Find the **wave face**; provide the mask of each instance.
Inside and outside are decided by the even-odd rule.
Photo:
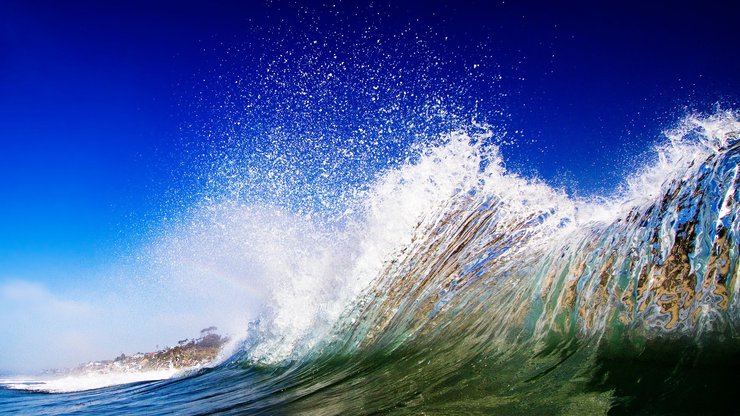
[[[350,315],[352,323],[341,330],[351,334],[353,348],[379,343],[405,342],[409,338],[448,337],[450,332],[486,334],[491,342],[498,339],[537,340],[554,333],[561,337],[601,337],[605,335],[647,338],[675,335],[697,338],[710,334],[729,333],[737,326],[738,208],[738,161],[737,124],[734,120],[686,121],[695,124],[703,138],[691,144],[684,141],[689,133],[659,151],[660,187],[637,184],[657,172],[642,172],[624,198],[595,204],[569,200],[540,184],[529,183],[517,177],[503,176],[499,167],[483,169],[471,179],[472,187],[462,186],[438,208],[420,220],[410,243],[394,256]],[[708,124],[725,122],[728,129],[710,130]]]
[[[740,120],[735,112],[719,112],[711,117],[687,117],[655,151],[654,157],[611,197],[589,200],[574,199],[544,184],[506,171],[497,147],[491,144],[490,133],[455,132],[417,149],[408,161],[382,174],[354,197],[352,221],[345,218],[323,230],[296,221],[297,234],[312,232],[311,245],[294,258],[294,274],[288,266],[277,270],[294,279],[275,288],[271,310],[251,324],[234,355],[214,367],[182,378],[60,395],[38,395],[20,400],[17,392],[0,389],[0,405],[12,412],[43,414],[65,413],[230,414],[606,414],[652,414],[715,413],[735,408],[728,395],[738,372],[740,314],[738,310]],[[332,268],[311,271],[317,258]],[[301,281],[316,290],[301,291]]]

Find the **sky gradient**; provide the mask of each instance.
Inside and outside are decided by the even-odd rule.
[[[503,148],[509,167],[531,176],[539,176],[578,195],[610,192],[665,129],[693,110],[712,112],[713,107],[737,108],[740,93],[737,6],[724,2],[655,3],[574,2],[545,6],[534,3],[467,1],[393,5],[384,3],[362,6],[347,2],[100,2],[4,1],[0,7],[0,174],[3,198],[0,204],[0,294],[28,326],[56,325],[47,316],[60,310],[68,316],[71,329],[78,314],[87,314],[102,282],[110,267],[136,252],[150,237],[150,231],[183,208],[197,183],[190,165],[202,142],[225,141],[223,137],[204,137],[206,130],[218,136],[220,119],[235,119],[234,109],[219,111],[233,80],[246,79],[245,96],[259,89],[263,58],[274,58],[279,48],[300,50],[313,42],[343,36],[333,50],[365,44],[362,32],[394,40],[399,51],[421,48],[444,64],[429,85],[413,84],[420,92],[433,91],[478,110],[481,120],[502,124],[518,144]],[[0,368],[23,368],[17,361],[36,359],[19,353],[29,344],[6,344],[0,350],[16,358],[0,362]],[[121,342],[112,331],[103,347],[85,353],[115,350]],[[21,330],[6,317],[0,335],[12,336]],[[136,346],[161,342],[143,331]],[[454,86],[461,86],[462,95],[454,98]],[[410,59],[423,60],[422,54],[409,54]],[[27,342],[44,342],[41,334]],[[409,42],[422,38],[424,47]],[[102,328],[107,323],[99,322],[89,328]]]

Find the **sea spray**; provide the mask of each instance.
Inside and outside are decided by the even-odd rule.
[[[458,313],[468,317],[474,309],[484,307],[491,327],[503,327],[510,331],[535,323],[531,335],[548,333],[553,330],[598,335],[622,324],[638,330],[693,334],[711,326],[707,319],[727,332],[735,327],[736,290],[738,209],[735,192],[737,184],[737,118],[731,111],[706,118],[690,117],[681,124],[682,136],[672,131],[669,143],[656,149],[660,163],[632,178],[627,192],[607,202],[573,201],[541,184],[505,174],[499,165],[488,165],[473,188],[462,188],[446,200],[447,205],[416,228],[413,245],[405,247],[402,255],[395,256],[362,300],[374,306],[357,308],[363,311],[351,319],[365,321],[359,338],[375,337],[396,320],[405,335],[433,323],[440,310],[448,311],[438,324],[447,328]]]
[[[246,355],[250,361],[270,363],[299,358],[316,346],[335,340],[351,350],[383,338],[394,344],[419,334],[459,325],[458,332],[464,332],[467,316],[478,314],[489,321],[486,327],[503,337],[540,338],[550,333],[599,335],[625,327],[636,333],[660,331],[692,333],[732,320],[733,295],[718,303],[708,301],[718,289],[712,286],[685,288],[688,292],[652,293],[672,285],[653,276],[647,289],[645,274],[674,273],[663,266],[677,240],[675,219],[694,211],[693,223],[725,222],[724,230],[737,226],[734,187],[736,116],[731,112],[722,112],[710,117],[688,116],[655,151],[655,162],[630,177],[622,191],[608,198],[574,199],[538,180],[524,178],[505,170],[499,151],[485,130],[476,135],[461,131],[442,136],[437,141],[413,149],[407,163],[384,172],[348,204],[341,227],[320,225],[320,215],[290,214],[278,222],[257,220],[283,232],[278,236],[243,230],[235,234],[267,246],[292,241],[256,258],[271,259],[262,265],[273,269],[262,277],[266,283],[278,276],[271,288],[273,294],[258,325],[260,342],[251,342]],[[725,277],[734,289],[733,244],[713,248],[730,256],[722,262],[730,265]],[[680,193],[699,193],[722,207],[693,205],[696,201],[681,202]],[[690,311],[674,310],[669,297],[691,297]],[[716,262],[708,252],[695,252],[699,259],[687,265]],[[715,227],[700,236],[711,247],[718,231]],[[725,177],[697,177],[697,166]],[[225,229],[235,230],[251,221],[239,217]],[[695,291],[706,293],[694,302]],[[321,264],[327,267],[311,268],[309,264]],[[289,231],[300,227],[298,235]]]

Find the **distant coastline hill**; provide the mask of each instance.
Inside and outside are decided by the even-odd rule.
[[[180,340],[177,346],[165,348],[157,351],[144,353],[140,352],[129,356],[123,354],[111,360],[91,361],[71,369],[51,370],[45,373],[50,374],[103,374],[123,372],[142,372],[200,367],[213,361],[229,338],[216,333],[217,328],[212,326],[202,330],[199,338]]]

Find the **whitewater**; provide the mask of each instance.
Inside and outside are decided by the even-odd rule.
[[[290,195],[292,183],[270,179],[268,170],[219,188],[229,190],[197,203],[182,222],[159,237],[148,251],[171,260],[206,258],[235,267],[249,267],[260,285],[265,306],[221,357],[207,368],[157,374],[122,374],[91,382],[79,379],[5,379],[0,382],[0,409],[7,414],[379,414],[637,414],[716,413],[734,408],[731,397],[740,351],[738,297],[740,116],[736,111],[720,110],[711,115],[690,115],[668,131],[647,159],[610,195],[577,199],[541,181],[508,171],[496,141],[496,129],[477,124],[410,146],[404,159],[363,183],[346,183],[342,192],[296,189],[294,195],[309,194],[308,202],[290,205],[275,203],[276,190]],[[266,197],[234,197],[245,187],[262,187]],[[330,172],[353,153],[338,151],[333,166],[319,165],[318,172]],[[238,159],[219,166],[238,169]]]

